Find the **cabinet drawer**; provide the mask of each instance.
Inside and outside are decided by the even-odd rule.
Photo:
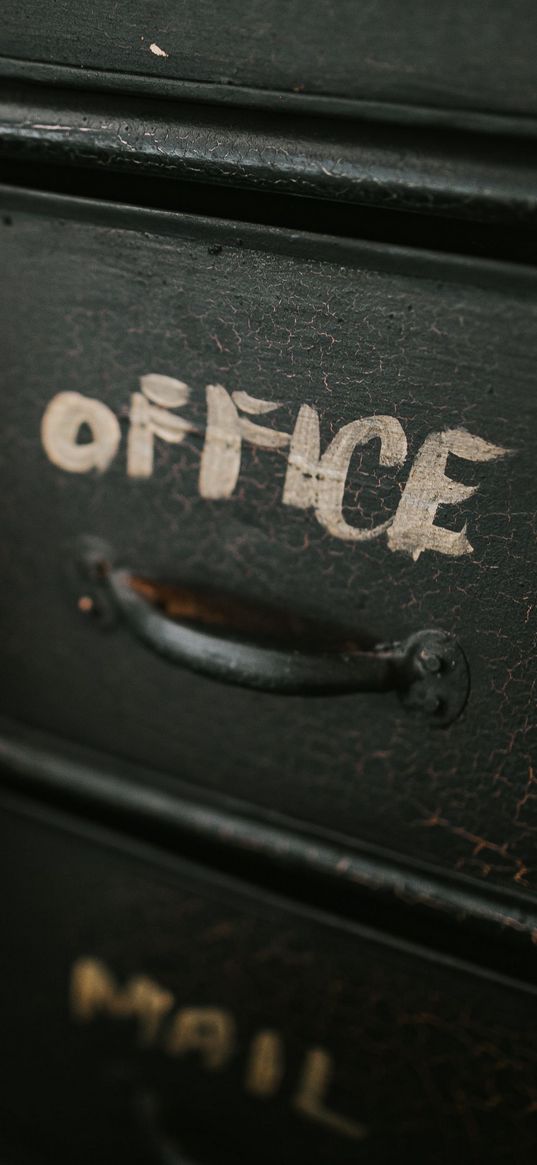
[[[535,274],[507,267],[200,220],[69,200],[5,193],[2,233],[3,288],[2,459],[2,613],[2,715],[131,760],[312,826],[522,889],[534,886],[533,779],[535,628],[534,606]],[[434,703],[428,719],[411,712],[394,692],[291,696],[241,689],[170,664],[136,638],[126,621],[97,620],[91,582],[77,573],[88,538],[114,567],[127,569],[138,597],[164,621],[208,589],[247,611],[267,606],[370,649],[432,629],[450,634],[468,663],[471,695],[463,709],[465,676],[451,724],[436,729]]]
[[[184,1159],[210,1163],[255,1158],[263,1165],[277,1158],[286,1164],[306,1156],[314,1162],[391,1162],[399,1152],[420,1163],[530,1158],[535,1146],[535,991],[361,929],[243,889],[176,860],[32,809],[2,804],[2,852],[11,885],[3,916],[1,1009],[4,1052],[9,1068],[1,1096],[3,1138],[28,1147],[47,1145],[54,1161],[72,1160],[74,1146],[80,1162],[160,1162]]]
[[[533,54],[536,29],[535,6],[528,0],[508,5],[457,0],[438,12],[423,0],[402,6],[395,0],[380,0],[360,6],[349,0],[316,0],[308,5],[290,5],[281,0],[244,6],[237,0],[229,0],[224,8],[206,0],[173,6],[161,0],[149,5],[122,0],[115,4],[113,23],[106,0],[97,0],[89,7],[77,0],[68,5],[30,0],[22,8],[12,0],[5,0],[3,15],[3,72],[28,76],[31,62],[38,77],[50,66],[63,66],[80,85],[104,84],[129,90],[150,82],[162,94],[176,95],[179,81],[209,87],[210,99],[262,102],[273,94],[275,104],[284,105],[284,94],[293,94],[303,105],[321,96],[377,104],[390,116],[395,105],[422,106],[438,116],[438,110],[525,115],[537,115],[537,91]]]

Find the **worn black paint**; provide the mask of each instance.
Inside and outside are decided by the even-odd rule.
[[[351,232],[359,235],[361,206],[392,212],[399,211],[446,217],[467,222],[534,228],[537,220],[537,159],[533,144],[506,135],[458,134],[439,128],[383,126],[366,121],[347,122],[327,117],[283,117],[272,112],[236,111],[203,105],[124,97],[6,84],[0,92],[0,147],[7,176],[11,159],[32,163],[38,175],[40,164],[93,168],[95,177],[117,174],[138,180],[147,177],[157,181],[211,183],[222,189],[242,188],[253,194],[291,195],[357,207]],[[325,209],[325,231],[328,235],[339,213],[336,204]],[[131,202],[127,180],[122,198]],[[84,192],[84,174],[79,174],[79,191]],[[301,212],[307,223],[308,208],[302,203]],[[177,209],[181,209],[179,189]]]
[[[55,736],[1,721],[0,760],[3,785],[52,805],[74,810],[88,821],[105,822],[133,837],[158,844],[164,852],[181,853],[216,873],[243,878],[253,887],[292,896],[294,902],[325,909],[343,919],[370,924],[396,938],[425,942],[429,949],[534,983],[534,945],[537,923],[534,901],[514,887],[502,888],[459,873],[443,872],[415,858],[395,856],[379,846],[356,843],[318,828],[298,827],[282,814],[256,809],[255,816],[229,795],[218,795],[153,770],[70,744]]]
[[[535,886],[532,762],[534,657],[533,578],[534,467],[529,435],[534,427],[535,312],[533,275],[487,264],[419,257],[401,251],[307,240],[281,232],[240,231],[184,219],[28,198],[24,213],[20,197],[6,194],[4,204],[13,224],[4,228],[5,407],[3,488],[12,500],[2,516],[4,546],[18,546],[4,564],[4,714],[156,768],[293,819],[508,885]],[[208,503],[197,496],[201,435],[178,449],[160,446],[153,480],[141,483],[126,480],[124,449],[104,477],[70,477],[49,464],[39,444],[40,417],[49,398],[62,388],[79,390],[107,401],[124,419],[130,393],[147,370],[179,375],[194,388],[190,415],[204,426],[203,385],[216,381],[286,403],[278,423],[291,425],[302,400],[320,405],[325,440],[344,422],[375,411],[397,414],[407,429],[411,456],[429,431],[459,424],[514,451],[511,458],[484,467],[457,466],[457,476],[480,483],[479,493],[445,521],[468,522],[475,553],[462,561],[424,554],[418,563],[389,552],[383,540],[360,547],[330,539],[310,514],[281,506],[285,459],[270,453],[244,452],[242,475],[233,501]],[[383,698],[364,695],[312,703],[226,689],[166,665],[119,631],[104,638],[85,625],[62,578],[79,534],[103,536],[117,549],[118,560],[145,575],[220,586],[252,601],[269,601],[321,620],[335,614],[353,630],[397,640],[421,626],[449,626],[468,656],[474,687],[462,719],[434,740]],[[375,451],[370,449],[356,466],[348,494],[351,502],[357,488],[372,524],[391,512],[399,496],[402,476],[385,474],[379,487]]]
[[[6,2],[1,49],[0,146],[3,156],[2,270],[0,431],[1,663],[0,779],[20,800],[3,795],[0,825],[4,880],[0,982],[5,1083],[0,1094],[0,1155],[18,1164],[195,1162],[430,1163],[529,1160],[535,1152],[534,946],[536,937],[535,748],[535,271],[471,260],[478,253],[534,264],[536,89],[533,5],[467,0],[436,11],[424,0],[290,3],[141,5],[60,3]],[[230,592],[241,607],[266,603],[316,627],[333,624],[363,644],[403,640],[421,627],[448,628],[468,655],[473,686],[462,718],[434,737],[384,693],[314,699],[235,690],[152,657],[107,611],[100,586],[95,620],[78,612],[73,567],[83,534],[111,545],[108,561],[149,578]],[[414,453],[431,429],[460,425],[512,451],[508,460],[478,467],[451,460],[450,473],[481,488],[465,506],[440,511],[439,523],[467,528],[476,552],[459,562],[425,553],[417,564],[379,542],[356,547],[330,538],[311,515],[281,506],[285,456],[244,449],[240,482],[231,502],[202,502],[196,489],[208,380],[283,402],[278,427],[291,429],[300,402],[318,405],[325,444],[341,424],[370,412],[398,416],[410,441],[405,470],[379,473],[375,446],[353,458],[345,517],[375,525],[395,510]],[[104,1019],[85,1029],[70,1022],[67,1006],[69,964],[83,954],[102,957],[119,979],[144,972],[175,991],[178,1004],[228,1005],[239,1023],[239,1052],[227,1073],[205,1076],[194,1058],[180,1062],[136,1047],[134,1024]],[[64,388],[105,399],[123,424],[122,450],[108,473],[79,479],[54,469],[39,446],[39,424],[47,400]],[[181,376],[194,388],[188,414],[198,427],[181,449],[158,445],[154,479],[135,483],[124,475],[128,396],[148,370]],[[320,1043],[337,1061],[330,1104],[370,1126],[365,1144],[348,1142],[297,1115],[288,1102],[304,1050]],[[279,1099],[255,1102],[242,1087],[249,1038],[262,1026],[282,1032],[288,1069]],[[79,822],[37,807],[44,802],[78,811]],[[79,196],[53,197],[12,189],[18,184]],[[467,254],[467,260],[423,253],[426,247]],[[376,238],[380,246],[340,240]]]
[[[351,0],[317,0],[291,4],[286,0],[253,0],[246,6],[238,0],[217,4],[212,0],[194,0],[172,5],[165,0],[134,4],[129,0],[118,0],[111,11],[107,0],[46,0],[28,0],[22,5],[13,0],[3,0],[2,56],[38,62],[79,68],[79,84],[97,71],[106,71],[126,88],[139,76],[150,76],[164,87],[171,80],[211,83],[216,99],[219,89],[242,87],[251,91],[244,99],[253,101],[265,91],[314,95],[456,110],[537,115],[537,91],[534,61],[536,14],[532,0],[514,0],[509,4],[479,0],[453,0],[450,4],[432,5],[426,0],[375,0],[364,4]],[[155,43],[167,56],[154,56],[149,47]]]

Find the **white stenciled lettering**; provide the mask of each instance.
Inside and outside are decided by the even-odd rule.
[[[205,442],[201,459],[199,482],[199,490],[202,497],[208,499],[230,498],[235,488],[240,471],[242,439],[260,448],[273,450],[287,446],[290,440],[289,434],[259,425],[239,415],[239,409],[250,415],[263,415],[280,408],[280,404],[254,398],[245,392],[239,391],[230,395],[222,385],[208,385],[206,389],[207,405],[207,424]]]
[[[120,444],[121,432],[118,420],[112,410],[101,401],[73,392],[63,392],[56,395],[48,405],[42,420],[41,433],[43,446],[51,462],[59,468],[71,473],[85,473],[93,469],[105,471],[115,456]],[[91,441],[81,443],[78,438],[85,425],[91,433]]]
[[[238,413],[226,389],[220,385],[208,385],[206,389],[207,411],[207,422],[205,442],[201,458],[199,481],[199,489],[201,496],[210,499],[225,498],[231,496],[236,485],[240,468],[241,442]]]
[[[266,451],[286,450],[287,466],[282,498],[283,505],[314,511],[317,520],[335,539],[362,544],[385,534],[389,550],[410,554],[416,562],[425,550],[455,558],[473,553],[466,522],[459,531],[438,524],[438,507],[460,503],[475,495],[478,485],[465,485],[446,472],[450,455],[476,463],[498,460],[511,452],[457,427],[429,434],[416,454],[394,514],[371,528],[355,523],[350,515],[344,516],[344,500],[354,450],[375,441],[379,441],[378,468],[403,466],[407,458],[407,437],[397,417],[381,414],[355,419],[339,429],[322,454],[319,411],[308,403],[301,404],[291,435],[259,420],[281,408],[283,403],[258,399],[241,390],[230,392],[221,384],[206,385],[207,412],[205,438],[200,460],[198,489],[202,499],[221,500],[232,498],[240,475],[243,442]],[[105,403],[73,392],[61,392],[52,399],[44,413],[41,429],[42,443],[49,459],[60,468],[78,474],[107,469],[119,450],[121,435],[118,418]],[[140,389],[131,396],[127,442],[127,473],[130,478],[149,479],[154,473],[155,439],[180,445],[189,432],[199,433],[200,429],[175,411],[190,402],[190,388],[181,380],[152,372],[140,377]],[[84,427],[88,429],[91,440],[82,440]]]
[[[343,499],[352,455],[355,449],[375,439],[380,441],[379,465],[384,466],[398,466],[404,463],[407,453],[406,436],[398,420],[391,416],[377,415],[354,421],[342,427],[330,443],[324,454],[320,456],[319,418],[316,410],[307,405],[302,405],[292,438],[283,497],[284,504],[306,508],[313,505],[319,522],[334,536],[347,541],[368,541],[381,535],[391,523],[392,518],[370,529],[352,526],[343,518]]]
[[[282,500],[284,504],[305,509],[316,506],[317,498],[317,479],[320,457],[320,424],[317,409],[304,403],[300,408],[291,439],[287,469]]]
[[[461,429],[451,429],[429,435],[422,445],[414,461],[394,520],[388,532],[388,544],[391,550],[407,551],[416,561],[424,550],[433,550],[452,557],[471,553],[474,549],[467,536],[467,523],[457,532],[433,524],[439,505],[452,505],[467,499],[477,492],[478,486],[467,486],[446,475],[445,470],[449,453],[473,462],[487,462],[506,456],[509,452]]]
[[[155,437],[172,444],[181,444],[185,437],[194,427],[191,423],[168,410],[180,407],[188,401],[190,390],[182,381],[159,374],[148,374],[140,378],[141,392],[134,393],[131,398],[130,421],[127,448],[127,473],[132,478],[146,478],[152,476],[154,461],[154,443]]]

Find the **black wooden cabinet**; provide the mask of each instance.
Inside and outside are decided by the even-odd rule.
[[[6,6],[0,62],[2,345],[0,456],[2,857],[6,889],[0,976],[8,1083],[1,1093],[2,1150],[13,1163],[231,1161],[429,1162],[530,1160],[536,1144],[531,1013],[535,995],[535,637],[536,95],[532,6],[367,4],[281,5],[166,5]]]
[[[18,546],[4,566],[4,715],[236,798],[257,809],[276,810],[301,823],[457,869],[522,889],[533,885],[527,831],[531,821],[535,617],[532,605],[534,474],[531,434],[535,421],[536,308],[534,272],[479,262],[240,228],[112,208],[17,194],[3,195],[11,225],[4,227],[5,327],[4,375],[14,390],[5,403],[2,470],[4,546]],[[336,628],[359,644],[393,642],[432,626],[453,634],[469,662],[469,701],[454,723],[444,728],[405,709],[394,692],[292,697],[242,690],[175,666],[138,641],[124,620],[111,625],[83,607],[94,584],[79,565],[87,538],[102,542],[104,557],[143,580],[219,590],[255,606],[264,604]],[[301,415],[319,425],[318,497],[305,495],[316,469],[292,468]],[[186,383],[184,403],[159,413],[142,391],[150,373]],[[209,404],[251,424],[230,458],[221,435]],[[62,434],[71,415],[94,426],[83,464]],[[274,411],[253,417],[233,405],[233,392],[268,402]],[[324,472],[347,474],[343,505],[322,485]],[[145,403],[157,411],[142,451],[136,409]],[[110,418],[117,426],[102,469],[92,465]],[[434,520],[413,521],[414,507],[430,505],[435,489],[441,493]],[[436,480],[417,476],[427,456],[445,459]],[[380,418],[370,438],[348,430],[371,416]],[[180,417],[190,429],[158,436],[168,417]],[[351,444],[338,457],[325,453],[345,431]],[[257,437],[281,440],[280,447],[256,447]],[[21,627],[32,652],[21,652]]]

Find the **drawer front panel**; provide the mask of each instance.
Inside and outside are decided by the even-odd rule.
[[[536,316],[533,275],[373,248],[342,245],[174,218],[65,203],[40,205],[43,213],[10,209],[7,195],[2,240],[4,282],[2,403],[3,572],[2,641],[2,714],[320,827],[523,888],[534,885],[532,733],[534,729],[534,469]],[[468,661],[472,688],[466,709],[444,730],[430,730],[390,693],[315,697],[269,695],[223,685],[173,666],[136,641],[123,624],[103,632],[88,616],[84,592],[73,592],[71,574],[81,537],[104,541],[113,562],[145,579],[221,589],[242,602],[269,604],[372,642],[394,642],[433,626],[454,634]]]
[[[161,0],[149,6],[118,0],[111,25],[107,0],[96,0],[89,8],[78,0],[66,6],[28,0],[23,9],[12,0],[4,3],[3,56],[27,60],[126,74],[122,85],[126,88],[140,77],[152,77],[165,93],[170,80],[211,83],[226,101],[230,87],[248,87],[255,102],[266,89],[311,97],[319,94],[368,101],[398,103],[459,110],[537,115],[537,90],[532,49],[536,30],[535,8],[530,0],[519,0],[509,6],[457,0],[443,12],[433,11],[425,0],[416,0],[402,8],[397,0],[379,0],[359,7],[350,0],[316,0],[307,6],[290,5],[281,0],[245,5],[233,0],[222,11],[209,0],[183,4],[177,9]]]
[[[75,1143],[80,1162],[160,1162],[181,1159],[210,1163],[255,1158],[263,1165],[277,1158],[287,1165],[305,1154],[314,1162],[391,1162],[398,1153],[423,1164],[460,1161],[530,1159],[535,1143],[535,993],[383,939],[239,890],[186,866],[96,834],[9,808],[2,810],[2,848],[10,881],[1,957],[4,1054],[9,1067],[0,1102],[5,1136],[24,1126],[19,1145],[48,1144],[56,1161],[71,1160]]]

